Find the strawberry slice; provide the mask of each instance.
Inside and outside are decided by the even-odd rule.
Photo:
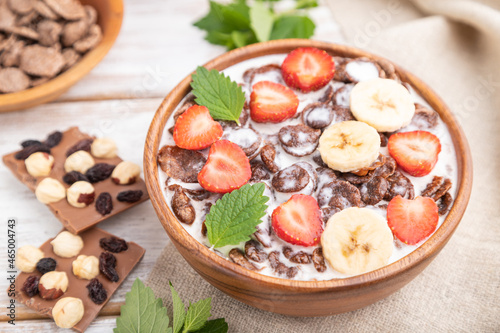
[[[274,230],[278,237],[289,243],[298,245],[307,246],[317,245],[320,241],[320,237],[323,231],[323,222],[321,216],[321,211],[315,198],[309,195],[299,194],[295,194],[287,201],[275,209],[272,214],[272,225]]]
[[[308,47],[303,48],[298,48],[289,53],[282,64],[281,68],[283,77],[286,84],[291,87],[306,92],[318,90],[326,85],[334,77],[335,66],[333,58],[324,51],[316,48]]]
[[[430,173],[438,161],[438,155],[441,150],[440,140],[432,133],[425,131],[414,131],[410,132],[402,132],[391,135],[388,142],[388,147],[389,153],[396,161],[401,168],[412,176],[419,177],[424,176]]]
[[[298,97],[292,90],[280,84],[269,81],[260,81],[253,86],[250,98],[250,115],[253,120],[260,123],[267,122],[278,123],[295,116],[299,103]]]
[[[222,193],[227,193],[239,188],[248,182],[251,177],[251,170],[249,161],[243,150],[236,144],[227,140],[221,140],[214,143],[210,148],[208,157],[206,163],[198,175],[198,181],[203,188],[211,192]]]
[[[417,196],[414,200],[405,199],[399,195],[389,202],[387,209],[387,216],[388,224],[393,233],[398,239],[407,244],[413,245],[418,243],[430,235],[436,229],[439,219],[438,208],[434,200],[428,197]]]
[[[208,147],[213,143],[221,138],[223,134],[222,126],[211,117],[209,111],[205,106],[193,105],[182,114],[178,118],[174,128],[173,137],[175,142],[178,147],[191,150],[200,150]]]

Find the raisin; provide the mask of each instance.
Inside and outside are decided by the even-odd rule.
[[[41,258],[36,265],[36,268],[42,275],[48,272],[53,271],[55,270],[57,263],[55,259],[51,258]]]
[[[115,268],[116,266],[116,258],[112,253],[108,252],[103,252],[100,254],[99,261],[99,268],[101,273],[105,276],[111,281],[116,283],[119,279],[118,273],[117,273]]]
[[[27,296],[32,297],[38,294],[38,289],[39,281],[40,277],[36,276],[32,275],[34,276],[29,276],[24,283],[21,289],[21,291],[25,292]]]
[[[21,142],[21,146],[24,148],[29,147],[27,146],[37,145],[41,145],[42,143],[40,141],[36,140],[24,140],[26,141]]]
[[[88,290],[88,294],[90,299],[96,304],[102,304],[107,298],[107,292],[104,288],[102,284],[97,278],[93,278],[86,287]]]
[[[52,148],[53,147],[57,146],[60,142],[63,136],[63,133],[59,131],[54,131],[56,132],[51,133],[44,142],[47,145]]]
[[[98,163],[88,169],[85,175],[88,179],[90,183],[96,183],[100,181],[102,181],[110,177],[115,167],[115,165],[113,165],[105,163]]]
[[[67,157],[80,150],[84,150],[85,151],[90,152],[90,148],[93,141],[92,137],[88,139],[85,139],[81,140],[67,150],[66,155]]]
[[[79,181],[89,181],[87,177],[83,174],[77,171],[70,171],[63,176],[63,180],[66,184],[71,185],[76,182]]]
[[[123,191],[119,193],[118,192],[117,199],[118,201],[123,202],[133,203],[139,201],[143,194],[142,190],[129,190],[127,191]]]
[[[126,251],[128,248],[127,242],[123,239],[113,236],[106,238],[101,238],[99,242],[101,248],[102,248],[107,251],[115,253],[120,253],[118,252]]]
[[[20,160],[24,160],[30,156],[32,154],[36,152],[43,152],[51,154],[50,153],[50,147],[45,144],[41,143],[42,144],[38,144],[30,145],[15,154],[15,159]]]
[[[112,199],[111,195],[107,192],[102,192],[98,197],[95,203],[95,207],[98,213],[99,213],[104,216],[105,215],[109,214],[112,210],[113,208]]]

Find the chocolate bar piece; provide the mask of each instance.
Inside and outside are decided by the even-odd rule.
[[[77,234],[95,225],[104,220],[129,208],[141,202],[145,201],[149,198],[144,181],[138,177],[135,183],[128,185],[116,185],[110,177],[106,179],[93,184],[95,191],[95,199],[103,192],[107,192],[111,195],[113,208],[109,214],[103,215],[96,210],[95,202],[83,208],[77,208],[72,206],[64,199],[47,205],[54,214],[62,223],[65,228],[72,233]],[[67,188],[70,186],[62,180],[65,173],[64,166],[67,151],[77,143],[84,139],[88,139],[92,137],[79,131],[78,127],[73,127],[63,133],[62,140],[55,146],[50,149],[50,153],[54,158],[54,165],[49,177],[56,179]],[[34,177],[29,174],[26,169],[24,160],[15,158],[17,152],[3,156],[3,163],[13,172],[16,177],[34,192],[37,186],[45,177]],[[117,201],[118,192],[142,190],[143,194],[137,202],[132,203]],[[122,161],[119,157],[107,158],[101,158],[93,157],[96,163],[108,163],[116,166]]]
[[[128,249],[118,253],[112,253],[116,258],[116,271],[119,277],[118,282],[112,282],[100,272],[97,278],[102,284],[107,293],[107,299],[101,304],[95,304],[90,298],[86,287],[91,281],[79,278],[74,275],[72,269],[72,263],[78,257],[66,258],[59,257],[55,254],[49,238],[40,248],[43,252],[46,258],[50,257],[57,261],[56,271],[66,272],[69,281],[67,290],[61,297],[51,300],[42,299],[39,294],[32,297],[27,296],[21,289],[28,276],[42,276],[36,269],[34,273],[20,273],[16,279],[15,286],[15,297],[17,301],[40,313],[40,314],[52,317],[52,309],[59,299],[66,297],[74,297],[82,300],[84,307],[84,314],[82,318],[73,328],[77,331],[84,332],[113,294],[141,259],[145,253],[145,249],[133,242],[127,242]],[[98,228],[93,228],[83,232],[79,235],[83,240],[84,246],[78,255],[92,255],[99,258],[100,254],[105,251],[99,244],[100,239],[112,236],[112,234]]]

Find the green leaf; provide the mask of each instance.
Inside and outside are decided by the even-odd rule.
[[[250,17],[251,27],[255,34],[257,38],[260,42],[268,41],[270,37],[273,26],[274,19],[271,11],[261,2],[256,2],[250,9]]]
[[[212,118],[222,120],[231,120],[236,121],[239,125],[239,118],[245,102],[245,95],[240,87],[228,77],[216,70],[208,71],[206,68],[199,66],[196,71],[192,76],[192,80],[191,86],[193,89],[193,93],[196,97],[196,103],[207,107]]]
[[[193,24],[195,26],[208,32],[213,31],[217,31],[229,34],[234,30],[245,29],[249,29],[250,27],[249,9],[244,0],[240,0],[228,5],[220,4],[214,1],[210,1],[210,10],[208,14]]]
[[[184,303],[182,301],[178,294],[175,290],[171,282],[169,280],[170,289],[172,294],[173,308],[173,333],[177,333],[180,332],[184,324],[185,316],[186,316]]]
[[[247,184],[238,189],[226,194],[211,207],[209,214],[207,214],[205,224],[207,228],[207,236],[210,243],[215,247],[221,247],[227,245],[236,245],[243,241],[249,240],[251,235],[256,231],[256,226],[261,223],[261,218],[265,215],[265,211],[268,206],[264,204],[270,199],[263,195],[265,188],[264,183],[258,183],[253,185]]]
[[[183,332],[190,332],[198,330],[204,326],[208,319],[211,315],[210,310],[211,312],[211,298],[206,298],[190,305],[187,312],[185,319]]]
[[[116,323],[117,327],[114,329],[114,333],[139,332],[164,332],[171,333],[172,329],[168,328],[169,320],[166,308],[163,307],[161,298],[156,299],[151,288],[147,287],[137,278],[133,283],[131,291],[126,294],[126,303],[121,308],[121,315],[117,318]]]
[[[318,6],[318,4],[316,0],[297,0],[295,8],[298,9],[306,9],[313,8]]]
[[[289,15],[291,16],[282,16],[275,21],[271,35],[271,40],[277,39],[292,38],[310,38],[314,34],[315,24],[309,17],[305,16]]]
[[[228,325],[223,317],[218,319],[210,320],[206,322],[204,326],[200,329],[194,332],[195,333],[227,333],[228,331]]]

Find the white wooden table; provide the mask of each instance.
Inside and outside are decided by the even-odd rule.
[[[152,117],[163,98],[179,81],[200,65],[223,53],[225,48],[212,45],[204,40],[204,33],[191,24],[208,12],[208,0],[125,0],[125,15],[122,29],[116,43],[102,62],[88,75],[55,102],[22,111],[0,114],[0,154],[5,154],[19,149],[19,143],[28,138],[41,139],[54,130],[64,130],[76,124],[83,131],[100,137],[109,136],[117,142],[120,156],[141,165],[145,138]],[[44,205],[38,202],[33,193],[17,180],[3,164],[0,168],[0,203],[1,211],[0,234],[0,273],[0,315],[0,331],[47,332],[59,331],[52,320],[43,318],[21,304],[17,304],[16,310],[17,318],[15,326],[7,324],[6,309],[9,300],[5,292],[7,288],[7,220],[13,217],[17,219],[17,246],[30,245],[40,246],[47,239],[54,236],[61,229],[61,224]],[[144,258],[113,296],[98,318],[92,324],[86,332],[111,332],[121,305],[134,280],[138,277],[145,281],[161,251],[169,240],[149,201],[103,222],[98,226],[125,239],[134,241],[147,249]],[[317,25],[315,39],[332,42],[342,42],[342,37],[327,5],[323,4],[310,12]]]

